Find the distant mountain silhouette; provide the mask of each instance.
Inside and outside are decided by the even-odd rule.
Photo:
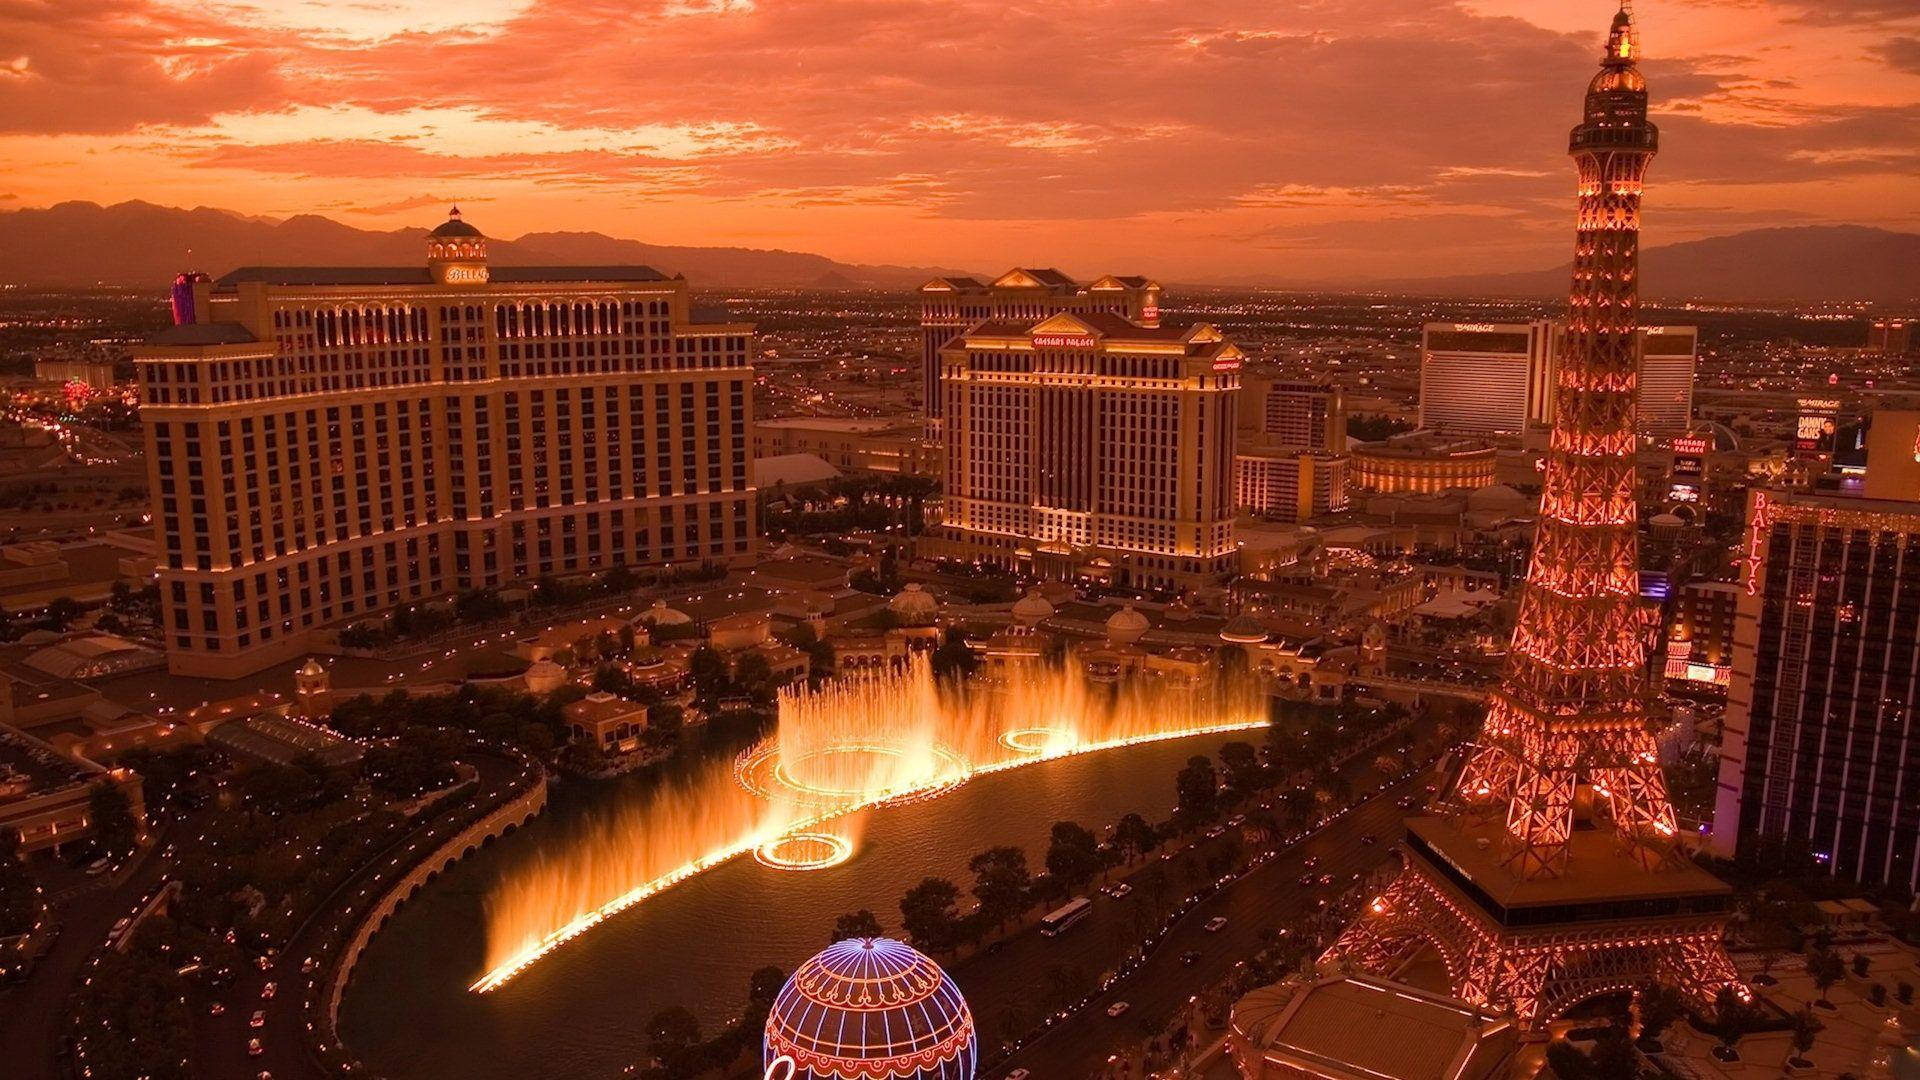
[[[217,275],[242,265],[412,265],[423,262],[425,229],[363,230],[310,213],[275,221],[207,207],[186,210],[133,201],[107,206],[75,201],[49,207],[0,213],[0,282],[36,285],[164,285],[181,269],[194,268]],[[546,232],[490,241],[490,259],[504,265],[577,264],[643,264],[668,274],[683,273],[697,286],[728,287],[914,287],[932,277],[969,273],[951,268],[848,264],[810,253],[730,247],[662,246],[587,232]]]
[[[1841,225],[1767,228],[1642,250],[1642,295],[1670,299],[1825,301],[1830,300],[1863,300],[1886,304],[1910,303],[1920,299],[1920,235],[1858,226]],[[1565,296],[1570,279],[1571,263],[1548,270],[1379,282],[1373,288],[1440,295],[1501,296]]]
[[[133,201],[108,206],[76,201],[45,208],[0,212],[0,282],[37,285],[161,285],[185,267],[219,274],[241,265],[412,265],[421,262],[425,229],[363,230],[310,213],[277,220],[204,207],[189,210]],[[1643,294],[1654,297],[1726,300],[1866,300],[1890,304],[1920,301],[1920,235],[1856,226],[1809,226],[1765,229],[1646,249],[1642,257]],[[845,264],[811,253],[764,249],[657,245],[590,232],[543,232],[490,243],[492,260],[505,265],[574,264],[643,264],[706,287],[911,288],[934,276],[979,275],[951,268]],[[1536,271],[1353,283],[1321,282],[1315,288],[1355,288],[1446,295],[1564,296],[1571,268],[1564,266]]]

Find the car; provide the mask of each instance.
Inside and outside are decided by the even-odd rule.
[[[267,1070],[260,1070],[256,1076],[256,1080],[273,1080],[271,1072]]]
[[[211,1003],[208,1010],[210,1016],[222,1016],[226,1011],[226,1006],[221,1002],[216,1000]]]
[[[1028,1080],[1031,1076],[1030,1070],[1023,1068],[1018,1068],[1008,1073],[1005,1080]]]
[[[1204,924],[1204,928],[1207,932],[1216,933],[1225,928],[1228,923],[1228,919],[1224,916],[1216,916]]]
[[[1117,1018],[1125,1014],[1130,1008],[1130,1003],[1123,1001],[1116,1001],[1109,1006],[1106,1011],[1106,1015],[1111,1018]]]
[[[260,995],[261,999],[272,999],[277,991],[277,984],[272,981],[268,981],[262,987]]]
[[[1129,895],[1133,891],[1133,887],[1128,883],[1123,882],[1114,886],[1111,891],[1111,895],[1117,899],[1124,898]]]
[[[1303,867],[1307,870],[1314,870],[1319,864],[1320,860],[1318,856],[1308,856],[1303,863]]]
[[[1308,873],[1301,876],[1298,880],[1299,887],[1304,888],[1312,887],[1316,881],[1315,875]]]
[[[1227,826],[1236,828],[1244,825],[1246,818],[1245,814],[1240,814],[1228,819]]]
[[[1417,800],[1415,795],[1409,794],[1402,797],[1396,801],[1398,806],[1403,809],[1408,809],[1412,808]]]
[[[1207,830],[1205,835],[1210,839],[1217,839],[1225,834],[1226,830],[1226,826],[1222,825],[1217,825]]]
[[[1198,950],[1188,950],[1181,955],[1180,962],[1185,966],[1192,966],[1198,962],[1202,955]]]
[[[125,933],[132,923],[131,917],[122,917],[114,923],[110,933],[112,937],[117,937]]]
[[[1318,879],[1318,884],[1322,886],[1331,886],[1334,882],[1334,876],[1330,873],[1322,873]]]
[[[307,956],[300,967],[303,974],[309,974],[317,968],[318,964],[316,958],[312,956]]]
[[[255,1037],[248,1040],[247,1047],[248,1055],[256,1057],[261,1056],[264,1052],[264,1048],[259,1038]]]
[[[258,969],[264,972],[270,970],[273,965],[273,958],[269,955],[262,955],[256,958],[255,962]]]
[[[107,872],[111,867],[111,862],[109,858],[103,856],[86,865],[85,873],[90,876],[95,876]]]
[[[1370,846],[1376,844],[1379,838],[1374,834],[1365,834],[1360,837],[1360,844]]]
[[[264,1010],[255,1010],[252,1014],[249,1021],[249,1027],[257,1029],[264,1027],[266,1020],[266,1014]]]

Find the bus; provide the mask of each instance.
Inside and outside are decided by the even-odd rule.
[[[1044,917],[1040,924],[1040,932],[1045,936],[1057,936],[1090,913],[1092,905],[1087,897],[1077,897]]]

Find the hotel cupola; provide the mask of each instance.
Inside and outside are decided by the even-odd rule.
[[[462,219],[460,211],[455,207],[449,210],[448,220],[431,231],[427,238],[427,262],[434,282],[439,284],[468,285],[484,283],[488,280],[486,238],[477,228]]]

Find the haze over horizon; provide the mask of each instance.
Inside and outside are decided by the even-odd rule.
[[[373,230],[433,224],[455,201],[494,236],[577,229],[665,244],[785,248],[849,262],[982,267],[1070,262],[1197,281],[1282,276],[1358,280],[1535,269],[1565,261],[1573,174],[1563,150],[1613,6],[1604,0],[1482,0],[1436,5],[1405,0],[1007,5],[783,4],[750,0],[473,0],[458,7],[434,0],[219,0],[190,9],[147,0],[0,3],[0,209],[133,199],[281,218],[310,211]],[[1920,7],[1902,0],[1670,0],[1637,9],[1663,151],[1649,182],[1647,243],[1668,244],[1771,225],[1852,223],[1913,232],[1920,216]]]

